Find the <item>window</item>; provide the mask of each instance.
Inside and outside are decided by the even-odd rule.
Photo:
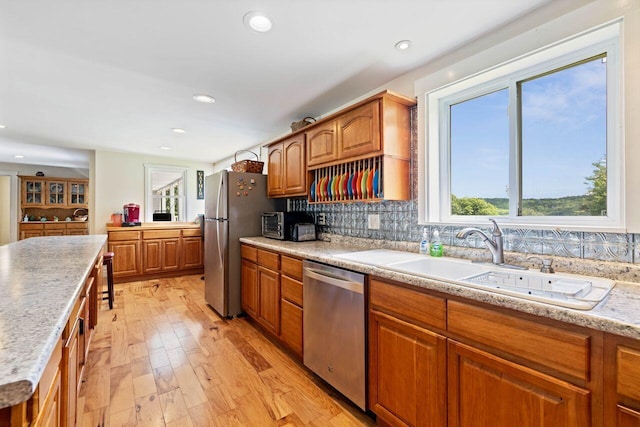
[[[184,221],[186,217],[186,196],[185,192],[186,186],[186,169],[177,167],[153,165],[145,165],[146,181],[146,221],[150,222],[153,218],[153,213],[171,213],[171,221]]]
[[[481,222],[487,217],[501,217],[504,223],[572,227],[622,228],[622,142],[619,133],[618,108],[619,88],[617,48],[617,23],[549,47],[427,94],[428,116],[427,152],[430,158],[427,179],[430,194],[427,221],[456,223]]]

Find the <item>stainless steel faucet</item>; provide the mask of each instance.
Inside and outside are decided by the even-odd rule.
[[[494,225],[493,231],[491,237],[478,228],[465,228],[456,234],[457,238],[465,239],[472,234],[477,234],[481,235],[485,244],[491,253],[492,257],[492,263],[498,265],[504,265],[503,238],[502,231],[494,219],[489,219]]]

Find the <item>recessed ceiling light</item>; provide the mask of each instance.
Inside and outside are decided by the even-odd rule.
[[[158,147],[162,150],[172,150],[172,147],[164,146],[163,146]]]
[[[395,44],[395,47],[397,50],[404,51],[410,48],[412,42],[409,40],[401,40]]]
[[[175,133],[182,134],[186,132],[184,129],[180,128],[172,128],[171,130]]]
[[[4,129],[7,127],[4,125],[0,124],[0,129]]]
[[[204,103],[214,103],[215,101],[215,99],[211,96],[204,94],[194,94],[192,98],[196,101]]]
[[[267,32],[272,28],[272,24],[270,20],[265,15],[260,12],[256,11],[251,11],[244,15],[243,20],[244,24],[254,31],[259,32]]]
[[[25,158],[24,157],[23,155],[19,155],[18,154],[14,155],[14,158],[19,159]]]

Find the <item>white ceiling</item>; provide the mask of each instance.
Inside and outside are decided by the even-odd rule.
[[[79,154],[88,163],[87,152],[66,149],[94,149],[124,151],[212,162],[233,154],[236,150],[260,144],[287,132],[292,121],[325,113],[544,4],[549,0],[111,0],[0,0],[0,123],[8,127],[0,130],[0,162],[58,165],[38,146],[53,146],[51,157]],[[252,10],[261,10],[274,21],[271,33],[254,33],[243,26],[243,15]],[[207,93],[217,98],[214,104],[197,103],[190,98],[196,93]],[[398,52],[393,45],[404,38],[413,41],[410,51]],[[180,135],[169,131],[176,126],[188,131]],[[160,145],[173,147],[172,151],[159,150]],[[13,154],[23,154],[25,159],[16,160]]]

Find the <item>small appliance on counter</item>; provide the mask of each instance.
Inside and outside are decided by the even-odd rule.
[[[162,211],[157,211],[152,214],[152,219],[154,222],[159,221],[172,221],[172,215],[170,212]]]
[[[297,223],[292,226],[291,235],[291,240],[297,242],[308,241],[312,241],[316,240],[316,227],[314,223]]]
[[[140,206],[134,203],[130,203],[123,206],[124,221],[122,222],[122,226],[125,227],[140,226],[141,224],[139,218],[140,210]]]
[[[310,238],[310,234],[309,227],[303,227],[299,229],[296,225],[301,224],[314,224],[313,216],[305,212],[265,212],[261,214],[262,222],[262,236],[275,239],[282,240],[303,241],[299,239],[301,237],[305,240],[315,240],[315,225],[313,228],[313,239]],[[293,238],[294,234],[295,229],[296,240]]]

